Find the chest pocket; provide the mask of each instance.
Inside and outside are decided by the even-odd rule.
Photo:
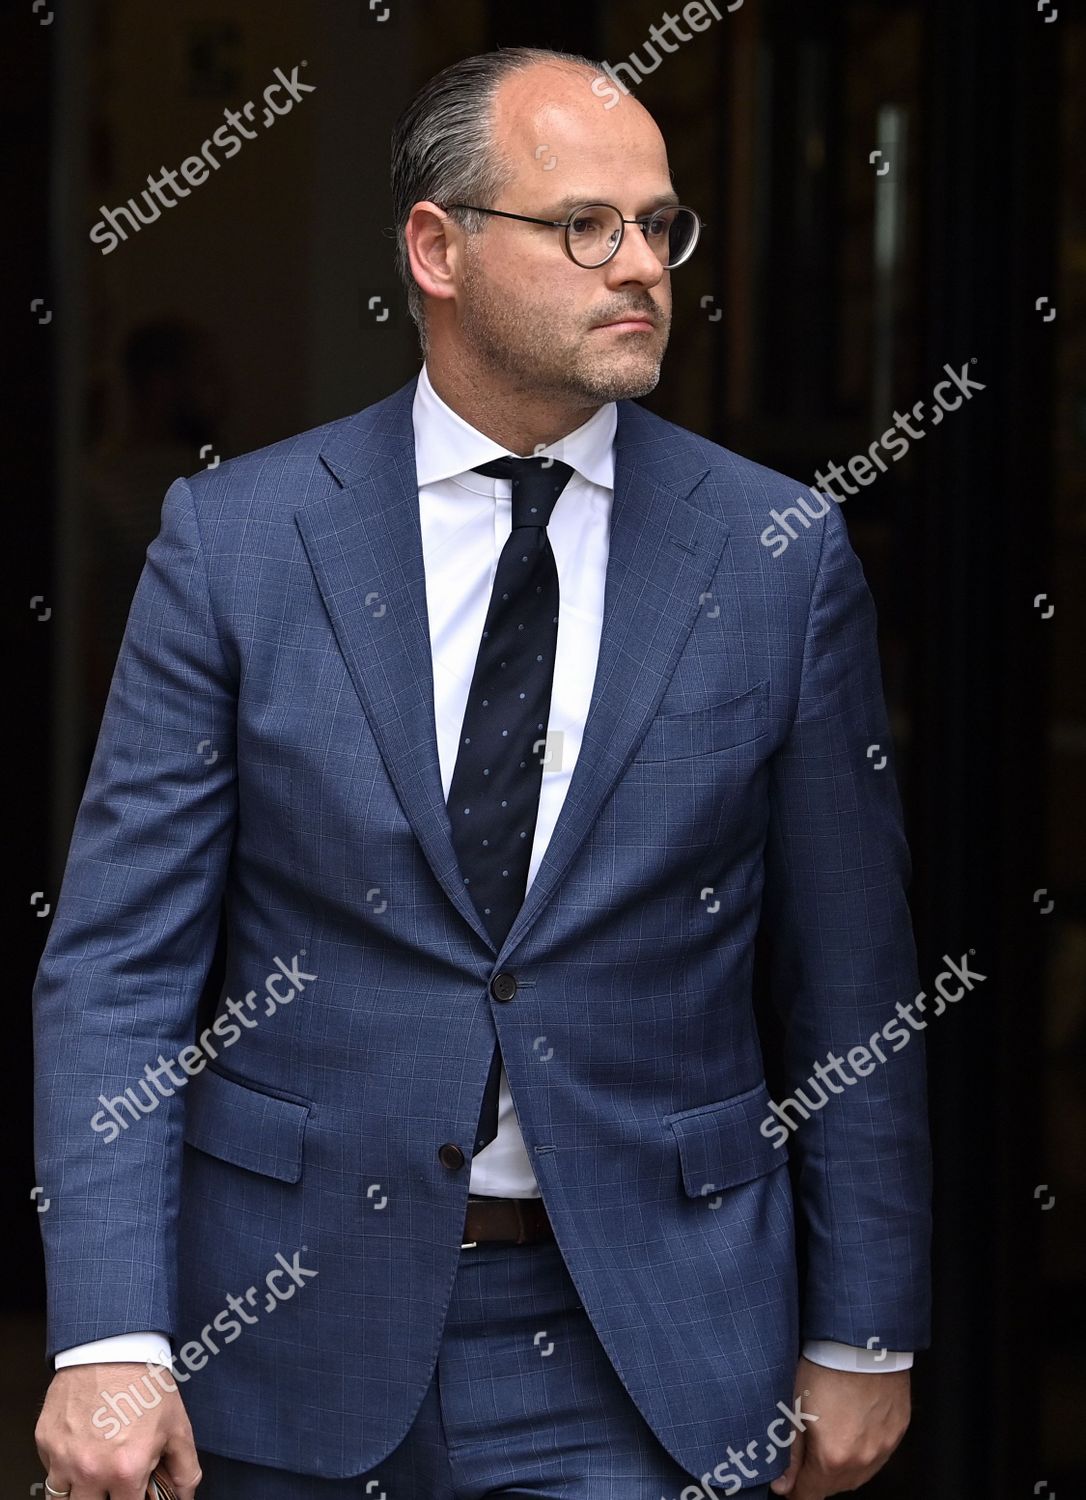
[[[680,760],[734,747],[756,739],[765,733],[768,701],[768,680],[762,680],[740,694],[725,701],[689,712],[674,714],[658,714],[650,724],[632,764]]]

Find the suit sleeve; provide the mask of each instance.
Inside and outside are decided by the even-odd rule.
[[[166,493],[159,532],[150,546],[130,610],[70,848],[55,914],[33,989],[36,1172],[50,1206],[41,1216],[48,1296],[47,1359],[72,1346],[128,1332],[174,1331],[176,1300],[175,1233],[178,1213],[184,1093],[160,1067],[178,1054],[193,1038],[199,999],[212,959],[236,815],[235,755],[236,672],[216,629],[192,490],[179,478]]]
[[[801,1304],[802,1338],[886,1350],[918,1350],[929,1346],[931,1161],[927,1122],[924,1023],[909,1025],[895,1007],[914,1002],[920,989],[915,944],[905,891],[912,872],[903,830],[877,651],[875,607],[837,505],[830,504],[812,588],[797,703],[790,734],[773,758],[764,909],[772,946],[771,995],[784,1024],[784,1066],[790,1098],[775,1101],[787,1109],[790,1153],[797,1159],[798,1207],[808,1230],[808,1266]]]

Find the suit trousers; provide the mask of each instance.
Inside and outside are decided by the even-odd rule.
[[[709,1476],[709,1489],[675,1463],[643,1419],[612,1366],[584,1310],[555,1240],[518,1245],[493,1241],[462,1251],[433,1377],[405,1438],[377,1468],[345,1480],[314,1477],[242,1462],[205,1451],[195,1434],[204,1476],[197,1500],[476,1500],[526,1496],[542,1500],[708,1500],[734,1492],[734,1481],[723,1488]],[[768,1500],[767,1485],[743,1489],[743,1500]]]

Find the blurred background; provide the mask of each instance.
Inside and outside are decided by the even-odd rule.
[[[9,1494],[41,1493],[32,1429],[47,1382],[37,1213],[49,1210],[32,1174],[29,997],[129,603],[168,485],[176,476],[361,408],[396,389],[419,368],[417,342],[393,271],[388,146],[391,125],[418,85],[451,60],[506,44],[550,45],[641,68],[636,92],[662,126],[678,191],[709,223],[692,264],[675,276],[672,344],[652,410],[809,485],[825,466],[863,453],[951,369],[967,372],[974,392],[842,507],[878,606],[883,664],[915,870],[911,896],[924,979],[969,949],[986,982],[927,1032],[936,1171],[935,1344],[915,1361],[913,1427],[871,1496],[974,1500],[1082,1494],[1081,1404],[1086,1397],[1083,1204],[1086,1199],[1086,671],[1086,173],[1086,15],[1067,0],[744,0],[651,66],[648,29],[666,16],[660,0],[490,0],[79,0],[26,0],[3,7],[2,155],[14,213],[7,240],[5,451],[12,512],[9,664],[15,677],[6,945],[16,970],[1,1156],[7,1271],[0,1292],[0,1456]],[[111,247],[91,229],[164,167],[178,168],[225,118],[304,61],[305,96],[179,202]]]

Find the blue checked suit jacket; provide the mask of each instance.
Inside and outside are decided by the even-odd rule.
[[[629,1393],[674,1459],[695,1474],[759,1437],[791,1392],[802,1337],[914,1350],[929,1343],[930,1164],[921,1037],[836,1095],[786,1142],[762,1130],[770,1102],[751,1004],[752,944],[760,919],[769,927],[789,1086],[805,1084],[816,1062],[867,1042],[920,987],[905,891],[910,869],[892,766],[876,771],[868,746],[889,747],[870,594],[835,504],[777,556],[758,540],[772,510],[795,504],[797,484],[623,400],[618,407],[615,487],[602,643],[584,742],[554,836],[500,953],[462,887],[440,785],[413,443],[412,382],[366,410],[173,483],[134,598],[35,991],[37,1179],[52,1202],[42,1219],[49,1296],[48,1351],[139,1328],[215,1348],[182,1387],[199,1447],[312,1475],[347,1476],[375,1468],[406,1434],[431,1378],[460,1253],[472,1140],[496,1033],[541,1194],[584,1307]],[[91,1116],[193,1041],[223,897],[228,947],[218,1023],[249,1001],[257,1023],[209,1033],[180,1085],[110,1135]],[[294,1254],[317,1275],[265,1311],[264,1275]],[[277,957],[316,977],[267,1015],[265,980]],[[808,1270],[798,1285],[793,1206],[809,1227]],[[495,1003],[488,983],[501,970],[518,980],[513,1003]],[[253,1284],[262,1290],[245,1321],[225,1312]],[[438,1158],[444,1143],[464,1148],[459,1170]]]

